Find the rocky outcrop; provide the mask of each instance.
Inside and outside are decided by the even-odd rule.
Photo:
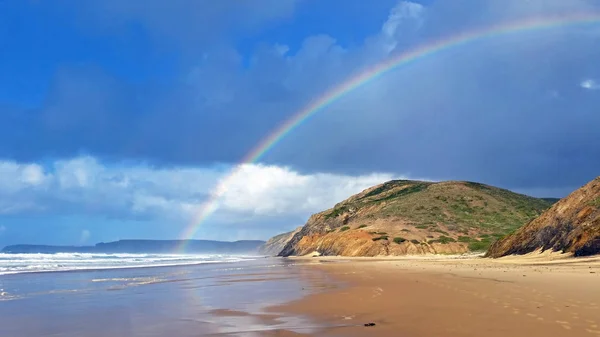
[[[540,216],[510,235],[498,241],[490,247],[486,256],[495,258],[515,254],[524,254],[539,250],[549,250],[567,253],[572,253],[576,256],[586,256],[600,253],[600,176],[585,185],[565,198],[559,201]]]
[[[493,240],[506,234],[539,215],[550,206],[551,202],[478,183],[453,181],[436,183],[419,181],[395,180],[368,189],[341,202],[328,210],[312,215],[304,226],[287,243],[279,255],[284,256],[309,254],[316,251],[323,255],[362,256],[421,254],[435,253],[448,254],[485,250]]]
[[[279,253],[295,234],[300,231],[302,227],[295,228],[295,230],[278,235],[271,238],[258,248],[258,253],[262,255],[275,256],[279,254]]]
[[[385,255],[389,256],[431,254],[455,254],[469,252],[466,244],[454,242],[445,243],[433,242],[428,243],[427,240],[411,242],[407,240],[400,242],[396,242],[390,237],[379,239],[382,235],[372,235],[365,231],[358,230],[356,231],[348,231],[341,233],[330,233],[323,235],[310,235],[302,236],[298,242],[294,245],[286,248],[279,254],[283,256],[296,255],[306,255],[316,252],[320,255],[325,256],[362,256],[369,257]]]

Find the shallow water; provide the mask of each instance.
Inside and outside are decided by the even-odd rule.
[[[250,336],[261,335],[250,331],[279,328],[309,332],[311,323],[301,317],[280,317],[265,323],[251,315],[233,316],[221,316],[210,313],[217,309],[226,309],[258,314],[266,307],[286,302],[333,285],[326,275],[313,268],[304,268],[284,259],[259,258],[233,262],[164,267],[14,274],[0,276],[0,336],[14,337],[31,336],[91,337],[152,336],[200,336],[210,334],[225,334],[229,336]]]
[[[209,263],[232,262],[247,260],[252,260],[258,258],[257,256],[204,255],[153,254],[132,254],[82,253],[65,253],[45,254],[41,253],[25,254],[14,254],[0,253],[0,275],[24,273],[29,272],[42,272],[65,271],[99,269],[111,269],[134,268],[158,266],[167,266]]]

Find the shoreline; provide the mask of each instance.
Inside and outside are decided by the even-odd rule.
[[[359,258],[351,257],[293,257],[288,259],[307,261],[303,268],[317,268],[325,272],[336,282],[345,286],[308,295],[297,300],[269,308],[269,312],[309,317],[317,326],[326,326],[316,333],[296,334],[290,332],[289,336],[400,336],[490,336],[507,336],[548,337],[570,335],[600,337],[600,257],[573,258],[565,254],[535,252],[524,256],[493,259],[464,256],[416,256]],[[362,324],[371,322],[377,325],[368,328]],[[287,332],[280,331],[278,335],[288,336]]]
[[[1,279],[9,297],[17,296],[14,301],[8,298],[5,307],[0,306],[0,335],[22,336],[41,335],[51,327],[67,336],[80,336],[83,332],[98,331],[98,336],[130,336],[140,332],[149,336],[177,335],[182,336],[391,336],[495,337],[502,336],[552,337],[565,335],[600,337],[600,257],[571,258],[567,255],[544,253],[496,259],[481,258],[476,255],[447,255],[359,257],[310,257],[272,258],[243,261],[220,267],[212,263],[151,269],[141,268],[113,270],[100,270],[95,273],[69,272],[12,275]],[[48,318],[46,307],[53,307],[52,318]],[[152,283],[145,280],[150,277],[156,278]],[[107,326],[113,330],[96,330]],[[63,301],[66,296],[74,300]],[[372,322],[375,326],[363,326]]]
[[[78,267],[74,266],[67,269],[32,270],[0,271],[0,278],[4,276],[10,276],[28,274],[66,273],[87,272],[96,272],[101,271],[141,269],[159,268],[180,267],[190,267],[202,265],[211,265],[233,263],[245,261],[259,260],[267,257],[264,256],[259,256],[243,255],[235,256],[235,255],[231,258],[236,258],[236,260],[208,260],[204,261],[198,260],[193,260],[185,262],[181,262],[161,264],[120,265],[106,266],[92,266]],[[204,255],[172,255],[164,255],[162,256],[177,257],[194,257],[199,258],[204,257]],[[9,256],[9,254],[3,253],[5,256]],[[207,255],[205,256],[210,257],[212,255]]]
[[[302,315],[276,314],[265,312],[265,308],[295,300],[307,295],[325,291],[336,285],[326,273],[315,269],[302,267],[305,262],[277,259],[257,259],[216,265],[210,264],[170,267],[99,270],[95,272],[67,272],[11,275],[0,279],[0,336],[12,336],[16,337],[61,335],[67,337],[74,337],[91,335],[100,337],[157,336],[261,336],[283,330],[309,332],[316,331],[323,326],[316,326]]]

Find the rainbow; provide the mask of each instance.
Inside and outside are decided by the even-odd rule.
[[[579,24],[600,23],[600,13],[581,13],[579,14],[530,19],[525,21],[516,21],[488,27],[480,30],[466,32],[432,41],[393,57],[371,67],[330,90],[296,113],[249,152],[229,175],[222,179],[211,193],[210,198],[200,207],[200,211],[183,233],[182,237],[186,239],[192,238],[201,224],[213,213],[219,208],[219,199],[225,192],[229,183],[243,168],[243,164],[255,163],[281,140],[316,113],[323,110],[351,91],[401,66],[407,65],[455,47],[482,40],[525,31],[535,31]],[[185,249],[185,243],[180,249]]]

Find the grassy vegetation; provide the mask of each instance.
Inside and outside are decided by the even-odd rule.
[[[427,188],[429,184],[425,183],[417,183],[413,185],[406,187],[394,192],[387,195],[386,196],[379,199],[374,199],[373,202],[378,202],[390,200],[395,199],[415,193],[422,191]]]
[[[464,183],[473,190],[458,189],[451,185],[444,189],[433,190],[432,185],[419,193],[414,193],[392,203],[386,204],[380,213],[395,216],[400,216],[413,223],[416,229],[435,231],[446,236],[450,236],[448,231],[436,227],[438,223],[445,224],[448,228],[451,223],[454,228],[449,228],[452,232],[464,234],[474,231],[478,231],[486,233],[494,233],[496,237],[505,235],[526,223],[540,214],[552,205],[549,201],[529,197],[493,187],[475,183]]]
[[[468,246],[469,250],[474,251],[484,251],[488,249],[492,242],[488,239],[486,239],[479,241],[475,240],[470,243],[469,244]]]
[[[370,192],[363,196],[363,199],[378,195],[382,193],[390,190],[396,187],[412,184],[413,182],[409,180],[392,180],[381,185],[380,187],[376,188]]]
[[[402,243],[406,241],[406,239],[401,237],[395,237],[393,238],[393,242],[394,242],[398,244]]]
[[[444,236],[443,235],[438,238],[433,240],[426,241],[430,244],[436,243],[447,244],[452,242],[456,242],[456,240],[450,237]]]
[[[362,195],[357,195],[337,204],[333,209],[324,214],[325,223],[331,227],[343,226],[349,218],[341,216],[353,210],[350,221],[362,220],[370,222],[380,219],[384,220],[381,229],[386,230],[386,222],[395,223],[396,219],[413,225],[416,230],[441,234],[438,238],[431,237],[431,241],[445,244],[458,241],[469,245],[470,249],[482,250],[493,242],[518,228],[534,218],[551,206],[555,199],[538,199],[491,186],[473,182],[456,182],[436,183],[402,180],[395,180],[381,185]],[[375,241],[387,236],[386,231],[372,231]],[[397,231],[411,232],[411,229],[397,229],[387,231],[393,233]],[[600,199],[593,202],[600,207]],[[365,223],[356,228],[368,227]]]
[[[346,231],[350,229],[350,227],[348,226],[344,226],[340,228],[340,232]]]
[[[349,208],[350,207],[344,206],[341,206],[334,208],[330,213],[325,215],[326,220],[327,219],[334,218],[344,213],[348,212]]]
[[[413,239],[409,241],[414,244],[418,244],[421,242],[417,241],[419,240]]]
[[[440,243],[445,244],[453,242],[456,242],[456,240],[450,237],[445,236],[442,235],[436,240]]]
[[[372,239],[374,241],[384,240],[388,240],[388,236],[386,235],[382,235],[384,236],[380,236]]]
[[[467,181],[466,180],[465,185],[474,189],[483,190],[488,190],[491,188],[488,186],[480,183]]]
[[[591,201],[590,204],[592,206],[596,207],[600,207],[600,198],[596,198],[596,199]]]

